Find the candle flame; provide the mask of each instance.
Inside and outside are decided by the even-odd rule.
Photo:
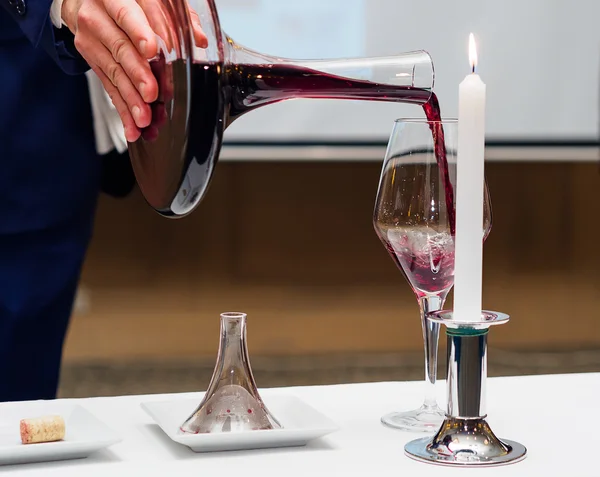
[[[478,61],[476,45],[475,40],[473,33],[470,33],[469,38],[469,60],[472,72],[475,73],[476,66]]]

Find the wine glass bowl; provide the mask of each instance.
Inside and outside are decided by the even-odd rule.
[[[439,325],[428,323],[427,314],[442,309],[447,296],[454,283],[454,249],[457,123],[456,119],[445,119],[437,122],[417,119],[396,120],[389,142],[381,173],[373,217],[373,222],[376,233],[394,262],[407,280],[415,294],[420,308],[424,340],[427,393],[423,406],[416,410],[388,414],[381,419],[385,424],[399,429],[422,431],[436,431],[444,419],[444,413],[437,405],[434,386],[436,378]],[[484,195],[484,215],[482,219],[482,240],[486,239],[491,229],[492,217],[489,193],[486,185]]]

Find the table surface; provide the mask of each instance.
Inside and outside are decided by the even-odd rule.
[[[150,476],[195,475],[202,476],[231,475],[262,476],[357,475],[362,472],[372,476],[387,475],[452,476],[471,472],[497,476],[538,476],[569,475],[580,477],[600,476],[600,463],[593,460],[595,442],[600,424],[600,373],[492,378],[487,382],[488,421],[498,436],[520,442],[528,448],[528,456],[523,462],[501,467],[478,469],[457,469],[416,462],[404,455],[403,448],[407,442],[424,435],[385,428],[380,422],[380,416],[390,411],[417,407],[422,399],[423,385],[417,382],[377,383],[266,389],[260,391],[268,406],[268,397],[277,394],[293,394],[329,417],[339,425],[340,430],[323,438],[311,442],[306,447],[196,454],[186,447],[172,442],[140,407],[141,402],[200,397],[200,393],[92,398],[72,400],[90,411],[121,435],[122,442],[82,460],[6,466],[0,467],[0,472],[9,476],[34,475],[71,477],[80,476]]]

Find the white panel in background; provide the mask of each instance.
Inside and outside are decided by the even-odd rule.
[[[278,0],[251,0],[245,3],[238,0],[217,0],[218,9],[223,29],[237,42],[262,53],[289,58],[330,58],[363,56],[365,51],[366,25],[364,19],[364,0],[304,0],[300,1]]]
[[[401,0],[216,0],[224,28],[236,41],[265,53],[294,58],[315,58],[394,54],[423,48],[432,54],[436,73],[435,90],[442,106],[442,114],[447,117],[457,115],[458,85],[468,72],[468,33],[474,32],[478,41],[480,64],[479,73],[488,86],[486,132],[489,140],[597,140],[599,132],[600,80],[600,0],[505,0],[501,2],[486,0],[423,1]],[[267,106],[240,118],[226,131],[226,140],[288,141],[307,140],[387,140],[394,117],[423,116],[419,106],[333,100],[298,100]]]

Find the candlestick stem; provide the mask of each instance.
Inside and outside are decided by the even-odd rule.
[[[487,339],[488,329],[473,329],[461,330],[449,328],[447,332],[447,393],[448,397],[447,410],[447,416],[453,418],[485,418],[486,414],[485,405],[485,393],[487,373]]]

